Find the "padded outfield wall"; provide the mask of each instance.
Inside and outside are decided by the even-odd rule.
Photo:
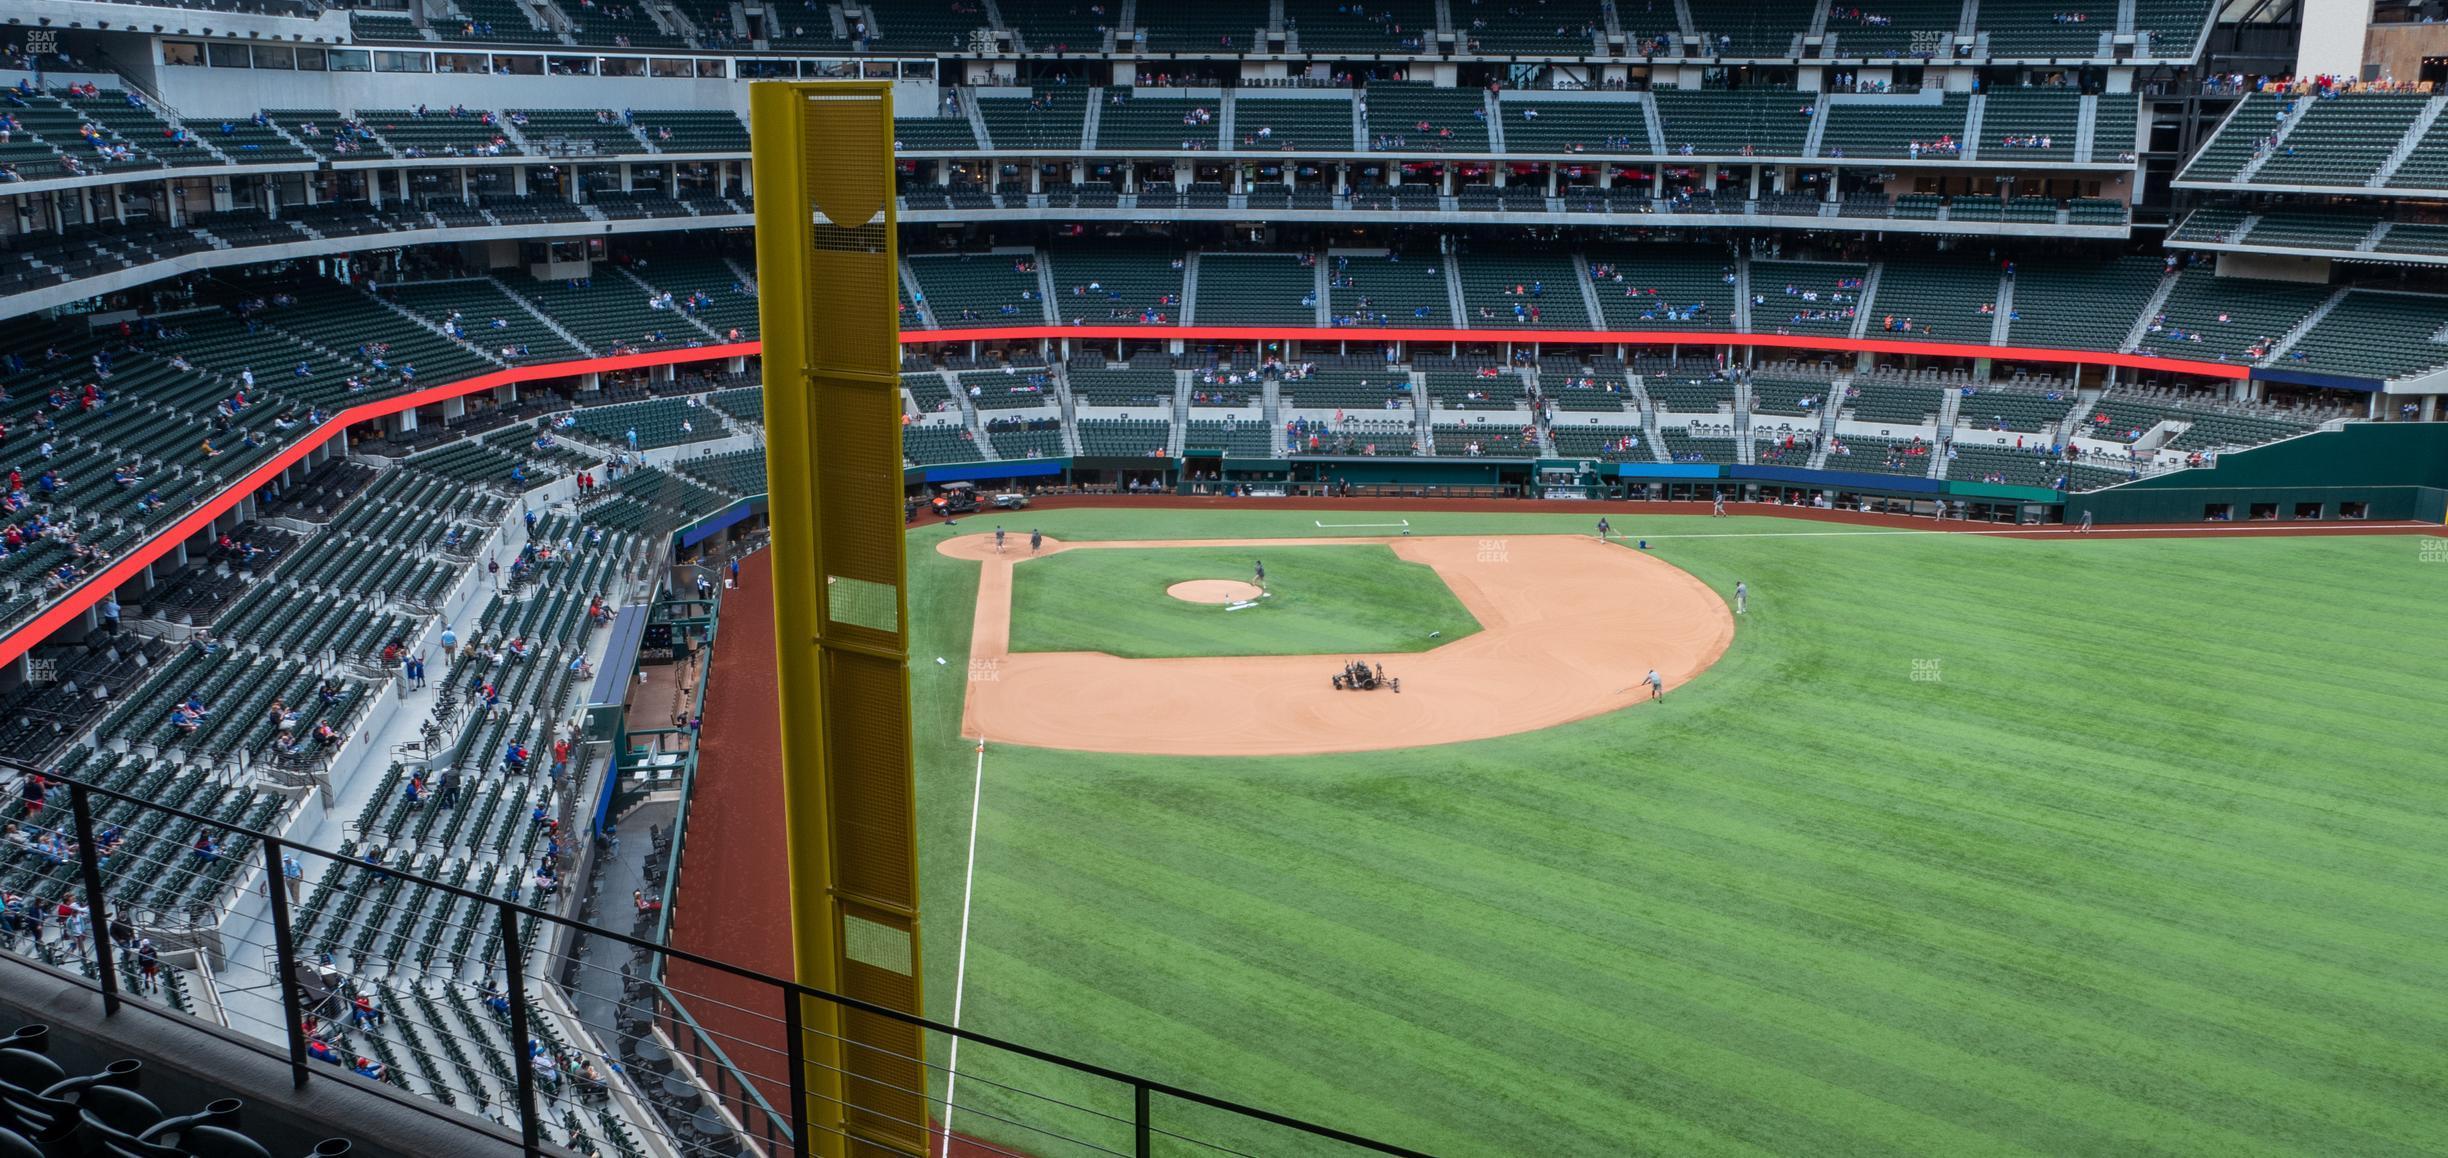
[[[2087,510],[2099,524],[2201,521],[2212,504],[2231,505],[2240,521],[2257,504],[2275,504],[2280,521],[2295,519],[2299,505],[2319,504],[2321,520],[2336,520],[2342,503],[2367,503],[2366,519],[2441,522],[2448,517],[2448,423],[2359,423],[2222,455],[2212,467],[2174,472],[2066,497],[2065,521],[2079,521]]]

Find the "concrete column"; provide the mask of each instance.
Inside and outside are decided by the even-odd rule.
[[[2371,8],[2359,0],[2305,0],[2301,7],[2302,23],[2294,72],[2295,76],[2332,75],[2357,76],[2365,59],[2366,30],[2371,20]],[[2418,78],[2403,75],[2395,79],[2410,81]]]

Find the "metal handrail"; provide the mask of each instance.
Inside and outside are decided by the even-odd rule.
[[[682,961],[773,990],[784,998],[788,1061],[794,1097],[786,1115],[796,1153],[809,1154],[812,1135],[801,1078],[808,1065],[800,1022],[803,1001],[820,1001],[1125,1086],[1132,1090],[1139,1155],[1152,1151],[1151,1095],[1160,1095],[1370,1153],[1425,1158],[1426,1153],[1165,1082],[1100,1065],[756,971],[689,951],[656,944],[621,932],[579,922],[542,909],[386,866],[382,871],[402,885],[434,890],[494,910],[502,943],[514,1041],[526,1040],[525,970],[518,967],[527,940],[518,929],[523,918],[570,927],[627,948]],[[49,776],[67,787],[78,841],[77,861],[95,929],[107,928],[111,914],[93,834],[92,813],[96,797],[209,826],[217,832],[255,838],[268,876],[271,920],[287,1030],[287,1051],[295,1082],[301,1089],[311,1077],[301,1007],[292,977],[304,959],[296,946],[286,890],[279,887],[282,856],[299,852],[345,865],[358,859],[67,776]],[[527,1155],[543,1155],[540,1126],[545,1120],[536,1102],[531,1055],[514,1049],[521,1131]],[[106,1016],[118,1013],[118,950],[108,936],[90,939]],[[677,1010],[677,998],[657,982],[657,990]]]

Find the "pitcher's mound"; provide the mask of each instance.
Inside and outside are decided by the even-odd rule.
[[[1228,604],[1252,601],[1263,593],[1255,584],[1240,581],[1207,579],[1182,582],[1171,585],[1166,592],[1171,597],[1190,602],[1208,604]]]

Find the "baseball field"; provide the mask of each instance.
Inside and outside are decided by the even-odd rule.
[[[1783,519],[1625,516],[1613,544],[1591,538],[1593,516],[1059,509],[1008,515],[1014,548],[993,560],[977,521],[913,532],[910,560],[929,1012],[972,1028],[1438,1154],[2416,1155],[2448,1153],[2448,774],[2436,718],[2448,684],[2438,541],[2401,536],[2020,539],[1869,529]],[[1128,1092],[981,1048],[960,1053],[953,1129],[1027,1155],[1131,1153]],[[1347,1152],[1173,1102],[1158,1123],[1247,1154]],[[1090,752],[974,734],[985,719],[1103,722]],[[1248,580],[1264,558],[1270,595],[1241,609],[1167,595],[1176,583]],[[1403,691],[1335,692],[1328,681],[1347,657],[1381,663]],[[1603,590],[1554,624],[1508,592],[1561,589]],[[1300,673],[1294,701],[1231,674],[1252,663]],[[1668,676],[1662,703],[1635,684],[1653,666]],[[1218,1152],[1160,1136],[1157,1154]]]

